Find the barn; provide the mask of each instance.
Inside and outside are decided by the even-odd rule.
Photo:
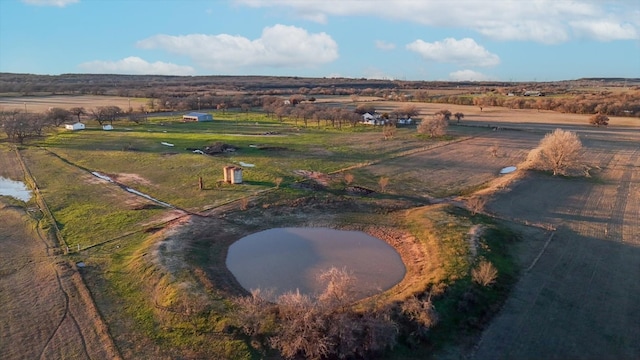
[[[191,112],[182,116],[184,122],[185,121],[193,121],[200,122],[213,121],[213,117],[211,114],[198,112]]]

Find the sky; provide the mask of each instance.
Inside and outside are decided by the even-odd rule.
[[[545,81],[568,80],[586,77],[615,77],[640,78],[640,0],[188,0],[0,0],[0,72],[44,74],[83,73],[183,75],[245,75],[364,78],[368,79],[482,81]]]

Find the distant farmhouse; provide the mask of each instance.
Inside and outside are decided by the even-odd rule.
[[[210,114],[206,113],[194,112],[190,112],[182,117],[184,122],[189,121],[202,122],[213,121],[213,116]]]
[[[368,113],[363,114],[362,117],[361,123],[369,125],[382,125],[386,124],[387,120],[383,118],[380,114],[376,113],[372,114]]]
[[[539,91],[525,91],[523,95],[524,96],[544,96],[545,94]]]

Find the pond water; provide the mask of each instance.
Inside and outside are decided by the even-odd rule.
[[[31,192],[22,181],[16,181],[0,177],[0,195],[9,196],[27,202],[32,196]]]
[[[356,278],[355,290],[358,300],[389,289],[403,279],[406,269],[399,255],[392,246],[381,240],[359,231],[345,231],[326,228],[276,228],[249,235],[232,244],[229,249],[226,261],[226,265],[243,287],[248,290],[259,289],[272,291],[275,297],[289,291],[299,291],[304,294],[315,295],[324,290],[324,284],[318,279],[318,275],[332,267],[344,268]]]

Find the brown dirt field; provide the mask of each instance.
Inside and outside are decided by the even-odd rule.
[[[83,107],[87,110],[100,106],[117,106],[123,109],[129,109],[129,104],[135,109],[146,104],[147,99],[139,98],[132,98],[112,96],[82,95],[73,96],[69,95],[53,95],[49,96],[35,96],[13,97],[0,97],[0,110],[24,110],[26,105],[27,112],[44,112],[53,107],[58,107],[68,109],[75,107]]]
[[[3,249],[0,258],[0,331],[0,353],[4,359],[58,359],[62,358],[89,359],[93,358],[114,359],[120,358],[110,338],[107,330],[74,264],[55,254],[54,246],[38,228],[36,220],[28,215],[23,208],[8,205],[4,200],[0,199],[0,243]],[[5,148],[0,148],[0,175],[19,180],[24,178],[14,155]]]
[[[551,111],[539,111],[531,109],[511,109],[503,107],[483,107],[482,111],[476,106],[432,103],[382,101],[380,102],[371,102],[375,105],[378,112],[386,112],[408,105],[414,105],[421,111],[417,118],[423,118],[426,116],[430,116],[443,109],[447,109],[453,113],[460,112],[464,114],[464,118],[459,122],[462,124],[479,124],[497,126],[502,126],[501,124],[515,123],[535,125],[588,125],[588,120],[591,115],[563,113]],[[640,119],[632,117],[616,117],[610,116],[610,126],[614,127],[623,126],[640,127]],[[451,118],[455,123],[455,118]]]
[[[499,171],[504,167],[517,165],[525,160],[529,150],[535,148],[542,137],[541,134],[524,132],[490,131],[481,131],[468,138],[404,156],[399,157],[389,161],[384,161],[362,169],[367,175],[376,179],[381,176],[390,176],[390,183],[387,188],[387,192],[400,194],[408,192],[419,195],[429,195],[438,197],[454,195],[470,187],[475,187],[493,180],[499,177]],[[497,156],[493,156],[489,150],[493,146],[498,146]]]
[[[545,224],[558,228],[551,240],[544,244],[537,240],[536,246],[521,249],[521,253],[535,260],[522,266],[526,269],[500,314],[484,333],[473,354],[473,359],[640,359],[640,301],[640,283],[637,278],[640,267],[640,156],[640,142],[610,141],[588,140],[583,142],[589,151],[589,157],[602,168],[592,179],[578,178],[559,178],[533,173],[497,195],[488,206],[489,210],[500,216],[520,222]]]

